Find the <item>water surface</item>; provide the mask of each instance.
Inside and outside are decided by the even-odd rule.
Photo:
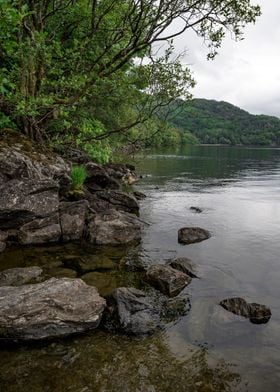
[[[0,256],[0,269],[39,264],[49,276],[63,276],[64,272],[61,262],[65,257],[106,258],[115,264],[115,269],[105,273],[99,283],[99,290],[105,294],[115,287],[127,285],[141,286],[141,276],[123,271],[123,260],[128,257],[139,257],[145,264],[162,263],[177,256],[186,256],[192,259],[200,279],[196,279],[179,295],[190,297],[192,307],[190,312],[176,323],[168,323],[165,330],[144,339],[129,338],[100,331],[62,341],[39,345],[15,347],[2,347],[0,359],[0,390],[11,392],[17,391],[144,392],[174,392],[238,391],[275,392],[279,390],[280,380],[280,313],[279,308],[280,286],[279,234],[280,220],[279,186],[280,182],[280,151],[275,149],[231,148],[210,146],[195,147],[174,150],[151,151],[136,158],[138,170],[143,173],[143,178],[136,187],[148,196],[141,204],[141,218],[148,223],[144,230],[142,243],[136,248],[96,248],[71,245],[47,248],[29,248],[25,250],[9,251]],[[247,300],[267,304],[272,309],[272,317],[268,324],[254,325],[247,320],[226,311],[219,306],[219,301],[232,296],[241,296]],[[200,243],[184,246],[177,243],[177,230],[184,226],[199,226],[209,230],[212,235],[211,239]],[[201,207],[203,211],[200,215],[190,211],[191,206]],[[81,271],[72,269],[69,276],[81,276]]]

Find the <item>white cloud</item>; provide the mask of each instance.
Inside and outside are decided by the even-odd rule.
[[[256,2],[262,6],[262,15],[255,25],[247,26],[245,33],[245,40],[238,42],[232,41],[230,37],[226,38],[215,61],[206,61],[207,49],[200,40],[191,32],[177,38],[175,42],[176,51],[180,52],[186,49],[187,53],[183,60],[193,70],[197,85],[193,91],[195,97],[197,97],[227,101],[253,113],[261,113],[275,115],[280,117],[280,26],[279,22],[280,14],[280,0],[260,0]]]

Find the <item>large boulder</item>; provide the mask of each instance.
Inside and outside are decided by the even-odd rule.
[[[118,181],[108,175],[105,169],[101,166],[92,162],[88,162],[86,166],[87,177],[85,183],[86,187],[92,192],[104,189],[119,189],[120,185]]]
[[[51,338],[59,338],[83,332],[97,328],[100,322],[105,305],[105,300],[101,298],[95,288],[87,285],[80,279],[61,278],[61,279],[52,278],[42,283],[34,284],[17,287],[5,286],[7,287],[0,287],[0,337],[3,339],[13,339],[18,341],[50,339]]]
[[[266,323],[270,320],[271,316],[271,310],[265,305],[254,303],[248,303],[242,298],[237,297],[233,298],[226,299],[220,302],[220,305],[225,309],[233,313],[250,319],[251,322],[255,324],[261,324]]]
[[[196,227],[184,227],[186,228],[181,228],[178,232],[178,242],[182,244],[190,244],[200,242],[205,240],[211,237],[211,236],[210,232],[202,228]]]
[[[36,180],[53,179],[58,180],[63,178],[70,173],[70,166],[61,157],[54,154],[51,154],[39,152],[37,146],[33,146],[32,143],[25,141],[27,146],[21,143],[13,144],[13,147],[5,146],[0,148],[0,170],[2,181],[7,181],[16,179],[20,180],[25,179]]]
[[[160,317],[159,312],[149,299],[144,292],[131,287],[127,288],[123,287],[115,289],[107,298],[107,310],[104,319],[104,325],[106,329],[120,331],[127,334],[138,335],[150,334],[160,327]]]
[[[74,202],[64,202],[60,203],[59,207],[60,215],[60,222],[62,234],[62,239],[64,242],[68,241],[81,240],[83,236],[85,229],[86,220],[88,211],[89,203],[85,200]]]
[[[101,191],[96,193],[96,197],[100,200],[106,205],[103,206],[107,209],[114,209],[134,214],[138,214],[139,212],[139,205],[135,197],[124,192],[120,191],[110,190],[106,190],[108,191]]]
[[[41,281],[42,277],[43,270],[39,267],[33,266],[35,267],[15,268],[10,269],[0,272],[0,286],[20,286],[29,283],[35,283]]]
[[[89,241],[98,245],[118,245],[125,244],[136,241],[139,242],[141,239],[141,231],[142,225],[140,221],[135,216],[118,211],[114,210],[108,210],[107,213],[92,215],[89,221],[88,229],[88,233]]]
[[[194,271],[194,266],[192,260],[191,260],[186,257],[180,257],[170,261],[168,264],[169,265],[173,268],[184,273],[192,278],[197,278],[197,276]]]
[[[164,294],[173,297],[177,295],[191,282],[191,278],[187,275],[180,271],[174,269],[168,266],[160,265],[155,265],[148,268],[145,276],[145,280],[151,285],[155,288],[162,292]]]
[[[61,228],[59,220],[59,215],[60,214],[56,213],[52,215],[45,218],[39,218],[27,223],[20,228],[18,233],[18,237],[20,244],[25,245],[33,245],[58,242],[61,237]]]
[[[16,228],[36,218],[40,218],[48,216],[58,210],[59,201],[58,190],[58,183],[52,180],[26,180],[11,180],[5,183],[0,186],[0,229],[11,229]]]

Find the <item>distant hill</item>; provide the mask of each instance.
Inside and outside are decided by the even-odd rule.
[[[276,117],[264,115],[253,115],[233,105],[226,102],[219,102],[214,100],[200,99],[194,99],[190,101],[185,101],[177,100],[169,109],[168,122],[178,128],[185,133],[190,133],[196,138],[199,143],[210,144],[249,145],[280,146],[280,120]]]

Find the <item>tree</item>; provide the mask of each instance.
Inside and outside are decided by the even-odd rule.
[[[99,132],[90,132],[90,137],[100,140],[113,134],[121,133],[150,117],[159,105],[166,104],[177,96],[188,96],[193,81],[189,70],[183,67],[178,60],[173,58],[172,43],[163,59],[158,59],[152,54],[154,45],[158,43],[171,42],[173,38],[189,29],[193,30],[209,44],[209,59],[214,57],[228,29],[239,40],[242,36],[242,30],[247,23],[253,23],[260,14],[260,7],[251,5],[250,0],[0,0],[0,110],[4,118],[30,137],[40,142],[57,136],[57,129],[61,129],[61,135],[65,134],[65,129],[75,137],[82,132],[81,121],[92,111],[97,120],[101,111],[95,103],[104,92],[105,85],[118,103],[126,86],[126,94],[136,101],[132,103],[132,114],[129,119],[124,119],[123,112],[116,124],[109,124],[103,129],[97,127]],[[178,17],[181,21],[177,30],[169,29]],[[115,107],[122,108],[119,103]]]

